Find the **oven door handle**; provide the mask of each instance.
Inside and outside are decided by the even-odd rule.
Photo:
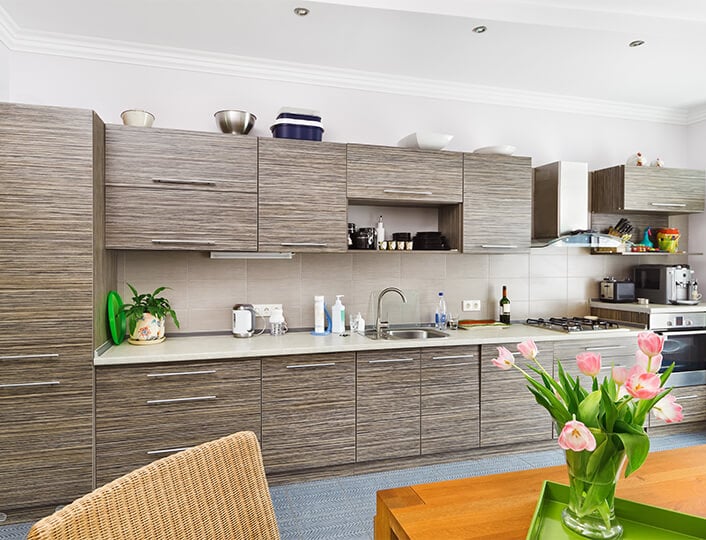
[[[700,329],[702,330],[684,331],[654,331],[656,333],[665,337],[665,338],[669,338],[671,336],[678,336],[701,335],[706,335],[706,329]]]

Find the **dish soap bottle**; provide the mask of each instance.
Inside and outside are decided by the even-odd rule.
[[[376,245],[375,249],[380,249],[380,245],[385,239],[385,230],[383,222],[383,217],[381,215],[376,226]]]
[[[510,301],[507,295],[507,286],[503,284],[502,289],[502,296],[499,302],[500,308],[500,314],[499,318],[501,323],[510,324]]]
[[[336,299],[334,304],[332,308],[332,330],[331,328],[333,334],[341,334],[345,333],[345,306],[342,304],[341,299],[344,295],[336,295]]]
[[[446,328],[447,316],[447,308],[443,291],[438,293],[439,298],[439,302],[436,310],[435,319],[436,328],[442,330]]]
[[[314,296],[314,334],[322,335],[325,331],[325,317],[324,296],[318,296]]]

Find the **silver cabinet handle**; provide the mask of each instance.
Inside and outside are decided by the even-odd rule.
[[[45,354],[36,354],[18,355],[0,356],[0,360],[9,360],[30,359],[56,358],[60,358],[58,353],[47,353]]]
[[[439,356],[433,356],[432,359],[435,360],[456,359],[470,358],[474,358],[476,356],[472,354],[468,354],[466,355],[461,355]]]
[[[327,243],[305,242],[283,242],[279,244],[284,247],[327,247],[328,245]]]
[[[212,395],[208,396],[189,397],[183,398],[162,399],[154,400],[149,400],[146,402],[148,405],[173,403],[188,402],[202,401],[211,400],[216,400],[218,396]]]
[[[518,247],[517,245],[513,245],[491,244],[484,244],[479,247],[486,249],[500,248],[501,249],[517,249]]]
[[[179,244],[202,245],[216,245],[216,242],[211,240],[197,240],[175,239],[153,239],[150,241],[154,244]]]
[[[472,362],[461,362],[459,363],[446,364],[443,366],[434,366],[439,368],[444,367],[454,367],[467,366],[474,365],[474,363]]]
[[[204,370],[202,371],[179,372],[163,373],[151,373],[147,374],[147,377],[153,377],[157,378],[162,377],[188,376],[197,375],[214,374],[218,370]]]
[[[694,395],[688,395],[686,396],[675,396],[678,400],[683,401],[685,400],[696,399],[704,396]]]
[[[60,381],[39,381],[41,382],[18,383],[0,384],[0,388],[12,388],[27,387],[50,386],[55,386],[60,385]]]
[[[625,366],[621,364],[617,364],[614,366],[604,366],[600,368],[600,371],[606,371],[611,370],[614,368],[612,367],[620,368],[625,367]]]
[[[411,190],[391,189],[384,189],[383,192],[386,193],[402,194],[421,195],[431,196],[434,193],[431,191],[423,191]]]
[[[385,359],[371,360],[367,363],[371,364],[388,363],[410,362],[414,361],[414,359],[412,358],[400,358],[396,359]]]
[[[169,184],[194,185],[215,186],[216,182],[212,181],[202,180],[190,180],[169,178],[157,177],[153,177],[152,181],[156,183]]]
[[[288,365],[287,364],[286,369],[301,369],[310,368],[327,367],[331,367],[336,365],[335,361],[328,363],[310,364]]]
[[[666,203],[652,202],[650,203],[652,206],[663,207],[685,207],[688,206],[684,203]]]
[[[623,349],[626,347],[623,345],[614,345],[610,346],[604,346],[584,347],[585,352],[586,351],[593,351],[610,350]]]
[[[181,448],[176,448],[164,449],[148,451],[145,453],[148,455],[157,455],[170,453],[174,453],[192,448],[193,447],[179,447]]]

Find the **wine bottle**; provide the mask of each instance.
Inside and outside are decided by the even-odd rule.
[[[510,324],[510,301],[507,295],[507,286],[503,284],[502,291],[502,296],[499,302],[500,306],[500,322],[507,324]]]

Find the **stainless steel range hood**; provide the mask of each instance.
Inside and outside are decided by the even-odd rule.
[[[541,248],[554,245],[572,247],[588,247],[592,248],[605,247],[618,247],[626,244],[620,238],[608,234],[596,232],[589,230],[583,231],[572,231],[571,233],[548,239],[532,239],[531,248]]]

